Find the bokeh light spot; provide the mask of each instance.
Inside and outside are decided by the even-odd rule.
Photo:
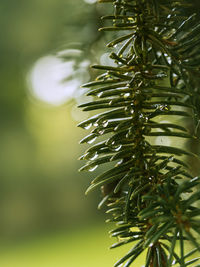
[[[89,79],[89,75],[87,71],[87,67],[90,63],[85,61],[77,63],[77,59],[81,54],[81,50],[72,49],[71,49],[59,53],[58,56],[50,55],[41,58],[37,60],[33,66],[28,74],[28,78],[29,88],[32,95],[33,96],[38,99],[49,104],[56,105],[61,105],[70,100],[75,96],[75,92],[80,89],[81,84]]]

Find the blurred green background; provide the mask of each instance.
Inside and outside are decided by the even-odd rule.
[[[102,36],[97,30],[100,25],[99,17],[106,13],[107,6],[95,5],[95,0],[20,0],[16,1],[6,0],[0,0],[0,20],[1,30],[0,49],[1,53],[0,62],[0,77],[1,85],[0,108],[0,215],[0,266],[5,267],[109,267],[127,251],[128,246],[109,252],[108,248],[115,240],[109,238],[107,233],[113,226],[104,224],[105,216],[103,211],[97,211],[96,207],[100,199],[100,191],[85,197],[84,193],[92,177],[91,173],[78,173],[78,169],[83,164],[77,160],[86,147],[78,145],[79,140],[87,133],[76,127],[77,123],[88,117],[75,107],[84,101],[83,90],[80,85],[92,78],[94,74],[89,69],[89,64],[99,62],[110,64],[103,53],[106,36]],[[141,266],[139,259],[134,266]]]
[[[73,267],[110,266],[122,255],[124,251],[109,252],[108,247],[112,243],[106,231],[111,227],[104,224],[105,217],[101,211],[97,211],[96,207],[100,198],[100,193],[90,195],[86,198],[84,193],[89,183],[91,175],[77,172],[78,168],[83,164],[77,160],[85,148],[78,144],[79,140],[85,135],[84,131],[76,127],[77,123],[86,117],[75,106],[83,100],[80,84],[89,81],[91,74],[88,69],[90,62],[95,62],[101,53],[100,45],[104,41],[97,42],[101,37],[97,30],[102,7],[97,8],[93,1],[75,0],[20,0],[16,1],[0,0],[0,20],[1,30],[0,49],[1,53],[0,64],[1,93],[0,100],[0,201],[0,267],[62,267],[69,266]]]

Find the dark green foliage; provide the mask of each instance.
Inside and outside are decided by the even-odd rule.
[[[91,143],[101,136],[105,136],[105,140],[90,147],[81,158],[89,161],[80,169],[92,171],[101,164],[115,161],[115,165],[93,180],[87,192],[101,186],[104,197],[99,206],[107,204],[108,208],[107,212],[113,216],[108,220],[117,223],[117,228],[111,232],[111,236],[118,237],[118,242],[112,248],[133,242],[135,246],[114,266],[130,266],[143,251],[147,251],[145,267],[155,267],[182,266],[195,266],[197,259],[189,260],[200,247],[198,240],[200,233],[200,209],[198,205],[200,194],[198,190],[200,182],[200,177],[193,178],[184,156],[198,158],[191,151],[187,151],[179,145],[179,139],[192,139],[199,141],[196,135],[199,126],[200,112],[200,97],[198,84],[200,65],[200,25],[191,2],[187,1],[159,0],[102,0],[98,1],[113,3],[114,15],[104,16],[103,20],[114,22],[111,26],[102,27],[100,31],[113,31],[115,35],[114,40],[108,43],[108,47],[115,47],[110,55],[116,65],[110,66],[95,65],[92,67],[104,72],[96,80],[85,85],[88,89],[87,94],[94,97],[94,101],[81,105],[84,111],[95,110],[103,110],[78,125],[87,129],[93,126],[91,133],[83,139],[80,143]],[[165,137],[175,138],[177,146],[159,145],[155,143],[155,137]],[[191,132],[187,127],[186,120],[193,121],[195,132]],[[187,252],[186,247],[190,241],[195,247],[193,251]]]

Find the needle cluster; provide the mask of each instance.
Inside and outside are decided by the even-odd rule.
[[[113,5],[113,14],[101,18],[110,24],[99,31],[112,31],[115,38],[106,45],[111,49],[110,58],[114,60],[112,65],[96,65],[92,67],[102,72],[95,80],[83,86],[87,88],[87,95],[93,96],[93,101],[81,105],[84,111],[98,111],[95,115],[79,124],[81,128],[92,129],[89,135],[82,139],[81,143],[95,143],[89,147],[81,158],[88,161],[80,170],[94,171],[99,165],[110,162],[111,167],[93,180],[87,192],[100,187],[104,196],[98,207],[107,205],[107,211],[111,216],[109,221],[116,223],[116,228],[110,232],[113,237],[117,237],[117,241],[112,248],[133,242],[133,248],[114,265],[129,267],[140,254],[146,253],[145,267],[198,266],[195,253],[200,250],[200,244],[197,240],[200,236],[200,210],[199,206],[200,194],[199,189],[200,177],[193,177],[192,172],[187,163],[188,156],[198,161],[197,156],[183,147],[183,140],[188,139],[198,143],[198,131],[200,114],[199,101],[199,89],[196,82],[200,69],[200,25],[191,2],[182,0],[99,0]],[[165,144],[166,137],[173,141],[173,145]],[[188,121],[193,124],[193,132],[188,127]],[[194,247],[188,252],[187,248],[190,242]],[[157,143],[158,137],[164,143]],[[100,136],[101,142],[95,142]]]

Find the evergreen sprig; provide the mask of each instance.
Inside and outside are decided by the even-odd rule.
[[[100,186],[102,190],[103,198],[98,207],[106,204],[108,208],[107,213],[111,214],[109,221],[116,223],[117,228],[111,231],[112,236],[117,237],[118,241],[112,248],[133,242],[134,246],[115,266],[129,267],[141,253],[146,251],[146,258],[145,267],[200,266],[197,262],[199,258],[194,258],[195,253],[200,250],[200,244],[198,240],[200,233],[200,209],[198,203],[200,199],[199,187],[200,183],[200,177],[193,178],[192,173],[187,164],[186,156],[193,157],[198,160],[196,155],[179,145],[179,139],[192,139],[198,141],[197,133],[200,119],[199,88],[196,82],[199,75],[200,65],[200,25],[197,18],[192,2],[181,0],[99,0],[99,2],[107,2],[113,4],[114,14],[102,17],[103,20],[112,22],[112,25],[103,27],[99,31],[113,31],[116,38],[106,45],[114,49],[109,56],[114,62],[113,66],[96,65],[92,67],[104,72],[93,81],[84,85],[88,89],[87,95],[93,96],[94,100],[80,106],[84,111],[103,110],[78,125],[83,128],[88,129],[92,127],[91,133],[83,139],[80,143],[91,143],[100,137],[105,136],[104,141],[98,142],[89,148],[81,158],[89,161],[80,169],[93,171],[101,164],[111,162],[112,167],[95,178],[86,192],[88,192]],[[175,138],[177,146],[159,145],[155,143],[155,137],[166,137]],[[187,126],[186,120],[192,121],[195,130],[192,132]],[[188,252],[186,246],[190,241],[195,248]],[[167,118],[167,122],[162,120]]]

